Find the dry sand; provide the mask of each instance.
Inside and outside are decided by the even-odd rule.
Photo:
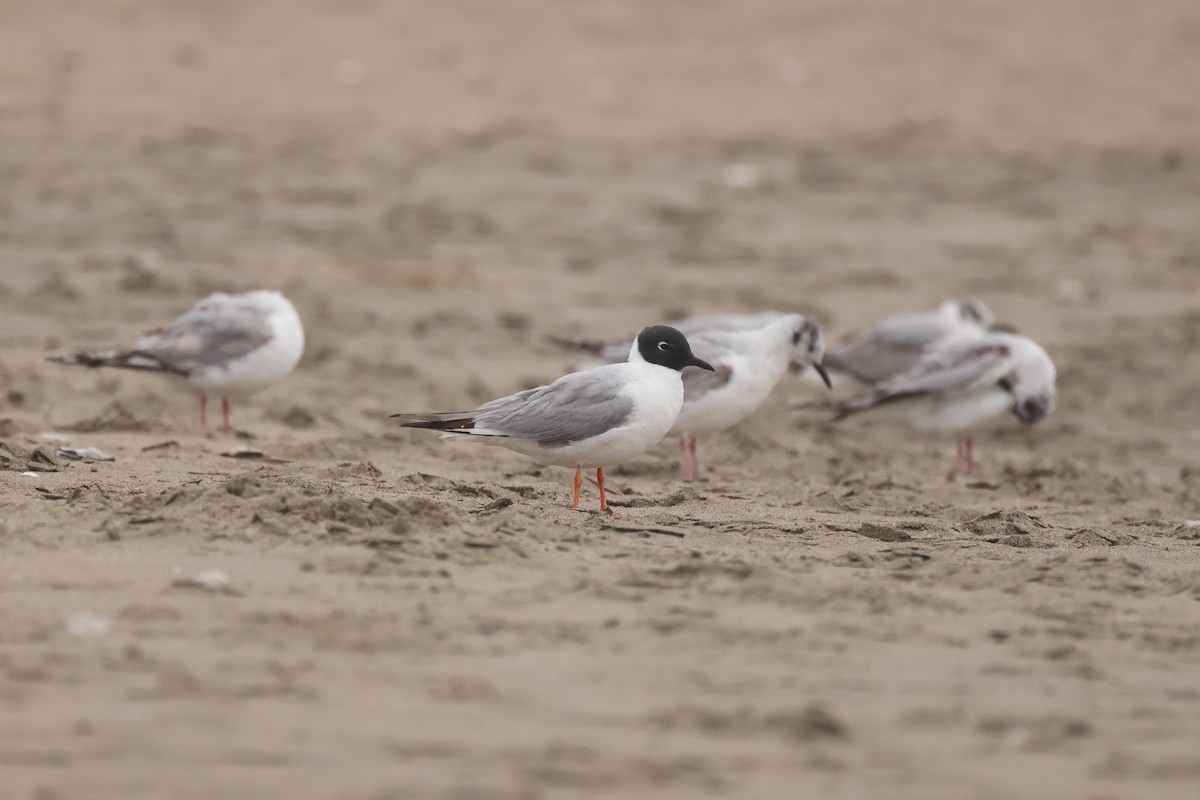
[[[0,798],[536,798],[611,797],[1192,798],[1200,796],[1200,530],[1183,522],[1200,516],[1200,143],[1200,7],[1194,2],[631,2],[170,2],[18,2],[0,2],[0,430]],[[500,450],[456,447],[388,425],[388,412],[460,407],[552,378],[582,363],[546,344],[547,334],[613,334],[687,313],[775,308],[812,312],[832,336],[880,316],[974,293],[1046,346],[1060,368],[1060,409],[1047,424],[979,441],[976,480],[950,479],[954,448],[884,427],[831,427],[789,409],[816,391],[792,382],[743,427],[702,445],[707,481],[678,484],[672,442],[611,473],[620,519],[569,510],[569,475]],[[301,368],[283,385],[235,408],[236,440],[198,430],[194,400],[153,376],[63,368],[42,359],[60,345],[119,343],[183,310],[206,291],[282,287],[305,316],[310,344]],[[116,455],[115,463],[28,464],[49,430]],[[263,450],[262,461],[222,456],[239,445]],[[229,583],[189,580],[216,569]]]

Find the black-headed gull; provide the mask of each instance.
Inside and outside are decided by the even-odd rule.
[[[866,329],[842,337],[827,347],[824,363],[835,383],[859,386],[872,386],[914,367],[932,345],[953,336],[978,338],[997,329],[998,324],[994,313],[983,301],[972,298],[945,301],[935,312],[904,314],[887,318]]]
[[[568,374],[548,385],[524,391],[483,404],[470,413],[396,414],[403,427],[443,430],[443,437],[507,447],[540,463],[575,468],[573,507],[578,509],[583,469],[595,468],[600,497],[600,510],[608,510],[602,469],[640,455],[663,438],[675,422],[685,399],[681,371],[689,366],[711,371],[713,367],[695,356],[683,334],[667,325],[644,328],[628,351],[627,361]]]
[[[950,433],[958,436],[958,455],[955,470],[970,476],[973,472],[972,434],[1001,426],[1011,416],[1028,426],[1040,422],[1054,411],[1057,395],[1055,366],[1043,348],[1027,337],[1010,333],[992,333],[976,338],[959,335],[934,346],[916,366],[879,384],[872,390],[833,405],[837,419],[865,413],[901,419],[916,431]]]
[[[802,314],[765,312],[757,314],[732,314],[697,317],[672,324],[687,336],[695,353],[713,366],[713,372],[689,370],[682,374],[685,391],[683,407],[669,434],[678,436],[680,449],[680,476],[682,480],[698,480],[700,473],[697,451],[697,438],[722,432],[740,423],[761,406],[785,374],[793,367],[810,367],[825,378],[823,365],[824,341],[818,327]],[[621,343],[592,340],[555,338],[557,344],[591,353],[612,360],[621,347],[628,349],[628,339]]]
[[[113,367],[160,372],[180,377],[200,398],[200,423],[205,426],[207,402],[210,397],[222,399],[223,432],[230,433],[229,402],[265,389],[289,375],[297,365],[304,351],[305,335],[298,313],[290,301],[277,291],[260,290],[234,295],[217,292],[199,301],[193,308],[165,326],[145,333],[127,351],[75,351],[50,356],[54,361],[91,367]]]

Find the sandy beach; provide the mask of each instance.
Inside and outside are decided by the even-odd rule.
[[[335,798],[339,800],[630,798],[1194,798],[1200,795],[1200,526],[1200,307],[1200,6],[1187,0],[800,2],[398,2],[0,1],[0,800]],[[392,412],[463,409],[592,364],[551,344],[550,336],[612,336],[692,314],[773,309],[808,313],[832,339],[882,317],[974,295],[1044,346],[1058,366],[1059,408],[1046,423],[979,438],[973,478],[953,476],[954,443],[796,409],[824,391],[789,379],[748,422],[701,444],[705,480],[680,483],[673,440],[606,474],[614,516],[570,509],[571,475],[497,448],[458,446],[389,423]],[[199,428],[196,399],[159,375],[66,367],[45,361],[58,347],[119,345],[181,313],[209,291],[284,290],[306,321],[307,353],[288,381],[233,408],[234,436]],[[67,461],[58,446],[101,448],[114,462]]]

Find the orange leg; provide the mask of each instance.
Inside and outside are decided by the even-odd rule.
[[[597,468],[596,473],[599,491],[600,501],[600,510],[604,511],[608,510],[604,483],[603,468]]]
[[[201,396],[200,401],[200,424],[202,428],[206,428],[206,420],[207,396]]]
[[[223,433],[228,434],[232,433],[232,428],[229,419],[230,407],[228,399],[222,396]]]
[[[572,507],[574,509],[578,509],[580,500],[580,495],[582,483],[582,467],[577,467],[574,480],[574,495]]]

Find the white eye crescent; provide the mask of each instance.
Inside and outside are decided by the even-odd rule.
[[[666,342],[658,342],[658,349],[665,352],[671,350],[671,345]]]

